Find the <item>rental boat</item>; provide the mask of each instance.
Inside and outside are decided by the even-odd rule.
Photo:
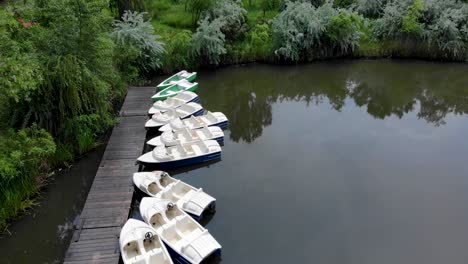
[[[119,241],[122,259],[124,264],[173,264],[172,260],[165,246],[153,228],[144,222],[134,219],[129,219],[121,229]]]
[[[158,101],[156,101],[148,111],[149,115],[151,115],[157,112],[162,112],[179,107],[190,102],[196,102],[200,101],[198,95],[192,92],[188,91],[179,92],[176,96],[167,98],[166,100]]]
[[[172,130],[175,131],[180,130],[184,128],[194,129],[201,128],[205,126],[217,126],[224,130],[228,125],[228,119],[223,113],[219,112],[212,112],[208,111],[205,115],[197,116],[192,116],[184,120],[179,119],[175,119],[160,128],[159,131],[163,132]]]
[[[173,75],[165,80],[159,84],[158,84],[156,88],[159,90],[165,89],[166,88],[182,80],[193,81],[197,77],[197,73],[195,72],[188,72],[185,70],[183,70]]]
[[[149,197],[144,197],[140,203],[140,210],[143,220],[152,227],[162,240],[168,247],[169,252],[176,262],[181,263],[191,263],[198,264],[212,255],[217,255],[221,254],[221,246],[209,232],[191,217],[183,211],[175,204],[168,200]]]
[[[163,112],[159,111],[153,114],[151,118],[145,123],[145,128],[151,128],[160,127],[170,122],[171,120],[179,118],[183,119],[187,118],[191,116],[197,116],[203,114],[203,107],[197,103],[192,102],[183,105],[175,109],[171,109],[167,111]]]
[[[190,165],[218,159],[221,157],[221,148],[218,142],[214,140],[206,140],[204,141],[199,141],[186,144],[179,144],[169,147],[159,146],[153,149],[153,151],[148,152],[140,156],[137,160],[145,165],[158,165],[162,167],[170,168]]]
[[[166,98],[175,96],[179,93],[183,91],[193,91],[197,89],[198,85],[198,83],[192,83],[186,80],[182,80],[158,92],[150,98],[154,101],[165,100]]]
[[[203,213],[209,209],[214,209],[216,199],[206,193],[200,188],[198,189],[180,180],[174,179],[167,173],[163,171],[155,171],[151,172],[139,172],[133,174],[133,181],[136,187],[151,197],[170,200],[183,210],[199,220]]]
[[[224,142],[224,133],[220,127],[215,126],[209,127],[205,126],[201,128],[189,129],[185,127],[179,130],[173,131],[172,130],[163,132],[161,135],[154,138],[148,141],[147,144],[151,146],[172,146],[178,144],[183,144],[190,143],[202,140],[215,140],[222,145]]]

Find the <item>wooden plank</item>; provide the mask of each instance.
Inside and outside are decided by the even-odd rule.
[[[132,174],[138,171],[139,166],[135,164],[136,159],[144,150],[144,145],[147,135],[144,124],[148,118],[147,111],[153,102],[149,99],[154,93],[154,87],[129,87],[127,96],[122,107],[119,119],[113,130],[87,198],[75,230],[74,235],[65,256],[64,263],[74,264],[105,263],[113,264],[118,263],[120,256],[118,245],[118,238],[122,226],[128,218],[134,189],[132,181]]]

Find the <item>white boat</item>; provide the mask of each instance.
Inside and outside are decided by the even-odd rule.
[[[191,165],[221,158],[221,147],[217,141],[213,140],[206,140],[185,144],[179,144],[169,147],[159,146],[153,149],[153,150],[142,155],[138,158],[138,162],[142,163],[145,165],[159,165],[160,167],[169,168]]]
[[[201,128],[192,129],[184,128],[179,130],[173,131],[167,131],[163,132],[160,136],[155,137],[147,142],[148,145],[153,146],[172,146],[178,144],[183,144],[190,143],[202,140],[217,140],[221,145],[224,141],[224,133],[220,127],[215,126],[209,127],[205,126]]]
[[[192,91],[192,92],[198,88],[198,83],[192,83],[186,80],[181,80],[165,88],[158,92],[150,98],[154,101],[164,100],[170,97],[174,97],[175,96],[179,93],[185,91]]]
[[[177,108],[168,110],[169,111],[161,112],[159,111],[154,113],[150,119],[145,123],[145,128],[154,128],[162,126],[168,123],[172,120],[178,118],[183,119],[187,118],[191,116],[197,116],[203,114],[203,107],[197,103],[192,102],[183,105]]]
[[[139,172],[133,174],[133,183],[143,192],[152,197],[170,200],[183,210],[199,219],[206,210],[213,206],[216,199],[206,193],[200,188],[198,189],[180,180],[173,178],[167,173],[163,171],[154,171],[152,172]]]
[[[144,197],[140,203],[140,212],[145,222],[151,226],[169,248],[176,252],[177,256],[173,255],[175,262],[186,263],[193,263],[197,264],[212,255],[221,253],[221,246],[216,240],[208,231],[176,205],[169,200],[165,200],[149,197]]]
[[[194,129],[201,128],[205,126],[217,126],[222,129],[226,129],[228,125],[228,119],[223,113],[219,112],[212,112],[208,111],[205,115],[197,116],[192,116],[184,120],[180,119],[175,119],[164,125],[158,130],[162,132],[174,130],[175,131],[180,130],[186,128],[190,129]]]
[[[124,264],[173,264],[172,260],[165,246],[153,228],[146,223],[135,219],[129,219],[121,229],[119,241],[122,259]]]
[[[162,89],[167,88],[167,87],[180,81],[183,80],[193,81],[197,76],[197,73],[195,72],[188,72],[185,70],[183,70],[171,76],[159,84],[157,85],[157,89],[161,90]]]
[[[172,109],[177,108],[185,104],[192,102],[198,102],[199,98],[197,94],[193,92],[188,91],[179,92],[176,96],[167,98],[166,100],[160,101],[156,101],[148,111],[149,115],[151,115],[158,112],[163,112]]]

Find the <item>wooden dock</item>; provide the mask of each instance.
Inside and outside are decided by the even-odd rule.
[[[128,218],[134,189],[132,181],[132,174],[138,171],[138,167],[135,162],[137,158],[143,151],[146,134],[144,124],[148,118],[146,113],[151,105],[150,97],[154,94],[154,87],[129,87],[128,92],[118,118],[118,124],[114,127],[107,146],[81,214],[74,225],[74,232],[72,240],[66,253],[64,263],[88,263],[118,263],[120,257],[119,244],[119,236],[121,228]]]

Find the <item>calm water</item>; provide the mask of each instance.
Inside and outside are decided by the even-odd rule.
[[[206,226],[223,246],[222,263],[289,263],[384,264],[388,263],[463,264],[468,262],[468,136],[468,64],[440,64],[421,62],[381,61],[338,61],[288,67],[257,65],[199,72],[200,94],[205,109],[224,112],[230,120],[221,161],[187,171],[181,170],[172,172],[176,177],[203,188],[217,199],[217,212]],[[72,221],[57,215],[76,201],[59,197],[48,199],[36,221],[46,222],[41,224],[31,221],[13,226],[22,238],[0,240],[0,250],[8,249],[6,263],[50,263],[63,257],[65,246],[59,246],[62,235],[60,227]],[[63,195],[81,187],[58,182],[61,192],[50,190]],[[81,177],[94,176],[95,171],[88,167]]]

